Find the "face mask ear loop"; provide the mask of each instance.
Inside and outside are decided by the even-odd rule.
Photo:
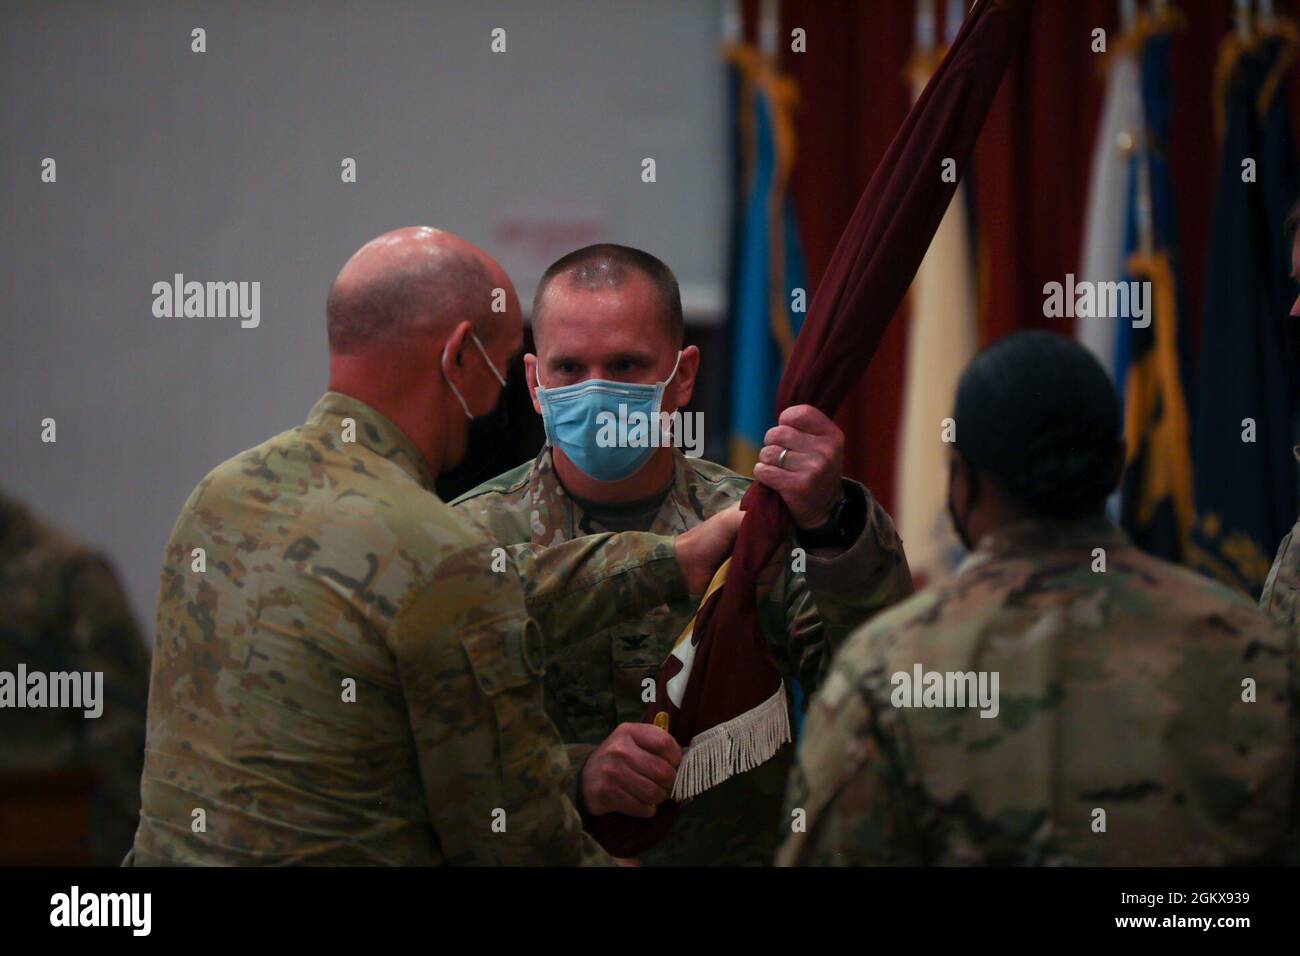
[[[679,349],[673,369],[668,378],[662,383],[665,387],[672,381],[675,376],[679,366],[683,351]]]
[[[467,418],[472,421],[474,416],[471,413],[463,397],[455,385],[447,374],[446,369],[449,342],[443,349],[440,367],[445,380],[460,404]]]
[[[506,387],[506,380],[498,370],[488,354],[484,346],[476,334],[471,331],[471,336],[478,349],[482,355],[486,363],[502,387]]]

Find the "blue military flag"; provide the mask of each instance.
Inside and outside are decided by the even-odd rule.
[[[1296,509],[1295,462],[1291,459],[1293,395],[1282,336],[1284,264],[1273,233],[1280,233],[1279,212],[1268,207],[1271,200],[1283,211],[1282,199],[1271,199],[1263,185],[1268,177],[1294,175],[1283,84],[1277,81],[1279,66],[1291,52],[1291,42],[1244,41],[1234,36],[1226,41],[1221,63],[1220,115],[1223,137],[1218,186],[1214,204],[1194,439],[1197,520],[1192,533],[1192,565],[1257,596],[1269,571],[1275,548],[1294,520]]]
[[[751,474],[766,430],[774,424],[776,389],[806,308],[807,292],[806,275],[793,206],[787,192],[795,151],[792,111],[797,97],[792,80],[778,72],[773,59],[747,46],[733,46],[728,55],[738,75],[738,104],[743,176],[739,185],[742,193],[731,316],[732,338],[730,467],[743,474]]]
[[[1186,336],[1180,317],[1173,185],[1167,160],[1172,101],[1169,80],[1169,50],[1172,32],[1182,19],[1171,7],[1153,18],[1141,17],[1138,25],[1142,128],[1133,157],[1132,196],[1127,232],[1127,278],[1147,290],[1142,318],[1123,322],[1117,340],[1116,366],[1122,391],[1127,456],[1121,490],[1120,522],[1139,547],[1170,561],[1185,561],[1194,512],[1189,426],[1184,374]]]

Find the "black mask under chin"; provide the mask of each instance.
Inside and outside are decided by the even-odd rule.
[[[469,421],[465,455],[455,466],[443,472],[438,479],[439,488],[468,490],[480,482],[494,476],[500,469],[496,467],[505,448],[505,438],[509,423],[509,406],[507,390],[502,388],[496,404],[490,412]]]

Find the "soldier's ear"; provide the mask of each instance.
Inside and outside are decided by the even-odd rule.
[[[524,358],[525,377],[532,405],[537,414],[541,415],[541,407],[537,395],[538,382],[537,373],[539,362],[537,355],[533,353],[525,353]]]
[[[461,368],[464,364],[464,352],[469,340],[469,336],[472,331],[471,323],[467,320],[463,320],[453,328],[445,342],[446,364],[448,368]]]
[[[965,459],[953,446],[949,448],[949,499],[953,507],[967,515],[977,502],[978,480],[975,471]]]
[[[683,408],[688,405],[692,397],[701,359],[698,347],[694,345],[689,345],[682,350],[675,377],[668,387],[673,397],[674,407]]]

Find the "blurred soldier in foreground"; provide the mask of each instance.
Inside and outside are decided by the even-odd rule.
[[[658,446],[601,438],[601,415],[656,418],[682,410],[690,400],[701,358],[697,347],[683,348],[683,318],[677,280],[659,259],[626,246],[597,245],[568,254],[549,268],[537,288],[532,317],[537,354],[524,357],[535,409],[543,416],[548,440],[536,459],[475,488],[454,501],[505,543],[556,547],[611,531],[684,532],[738,502],[752,481],[719,465],[686,455],[670,441],[684,439],[692,422],[678,418],[674,437]],[[766,436],[754,477],[781,493],[798,526],[795,544],[806,550],[806,573],[792,573],[787,560],[759,613],[788,687],[816,688],[832,651],[847,634],[877,611],[911,593],[910,573],[893,522],[862,485],[841,478],[843,435],[833,422],[811,406],[790,407]],[[562,643],[548,634],[547,707],[580,770],[578,804],[592,816],[615,812],[648,818],[671,792],[680,749],[670,733],[642,721],[646,690],[697,606],[696,600],[674,600],[644,610],[636,617]],[[686,804],[667,839],[640,858],[649,865],[770,864],[793,750],[787,747],[773,760],[727,781]],[[566,575],[572,573],[557,553],[552,565]]]
[[[90,717],[82,706],[15,710],[9,700],[0,711],[0,771],[93,770],[98,777],[91,804],[91,857],[97,865],[116,865],[131,846],[139,811],[139,783],[143,757],[149,664],[143,640],[115,574],[103,558],[37,520],[22,505],[0,492],[0,672],[16,675],[21,664],[28,673],[94,672],[103,674],[98,716]]]
[[[1239,592],[1136,550],[1104,516],[1104,501],[1117,482],[1123,457],[1117,399],[1104,371],[1081,345],[1036,331],[1006,338],[974,358],[958,385],[949,493],[954,524],[972,554],[951,581],[923,591],[850,636],[811,709],[788,800],[796,825],[777,855],[780,864],[1033,864],[1198,865],[1276,862],[1295,852],[1297,735],[1296,637],[1277,628]]]
[[[167,546],[158,612],[141,817],[133,862],[411,864],[610,862],[580,828],[565,751],[542,707],[542,631],[608,627],[617,617],[701,590],[733,541],[738,511],[689,537],[601,536],[568,551],[561,576],[528,549],[507,553],[431,493],[436,477],[491,441],[506,366],[522,345],[522,321],[514,288],[498,264],[477,248],[445,232],[413,227],[368,242],[342,269],[329,294],[330,387],[304,423],[219,466],[190,494]]]
[[[1260,605],[1273,619],[1294,632],[1300,631],[1300,607],[1297,600],[1300,593],[1300,520],[1281,542],[1260,597]],[[1300,329],[1295,328],[1300,322],[1300,297],[1297,297],[1290,310],[1290,322],[1283,337],[1289,347],[1293,364],[1300,363]],[[1300,281],[1300,234],[1296,231],[1300,222],[1300,203],[1296,203],[1287,220],[1287,230],[1292,236],[1292,277]],[[1296,459],[1300,460],[1300,445],[1293,450]]]

